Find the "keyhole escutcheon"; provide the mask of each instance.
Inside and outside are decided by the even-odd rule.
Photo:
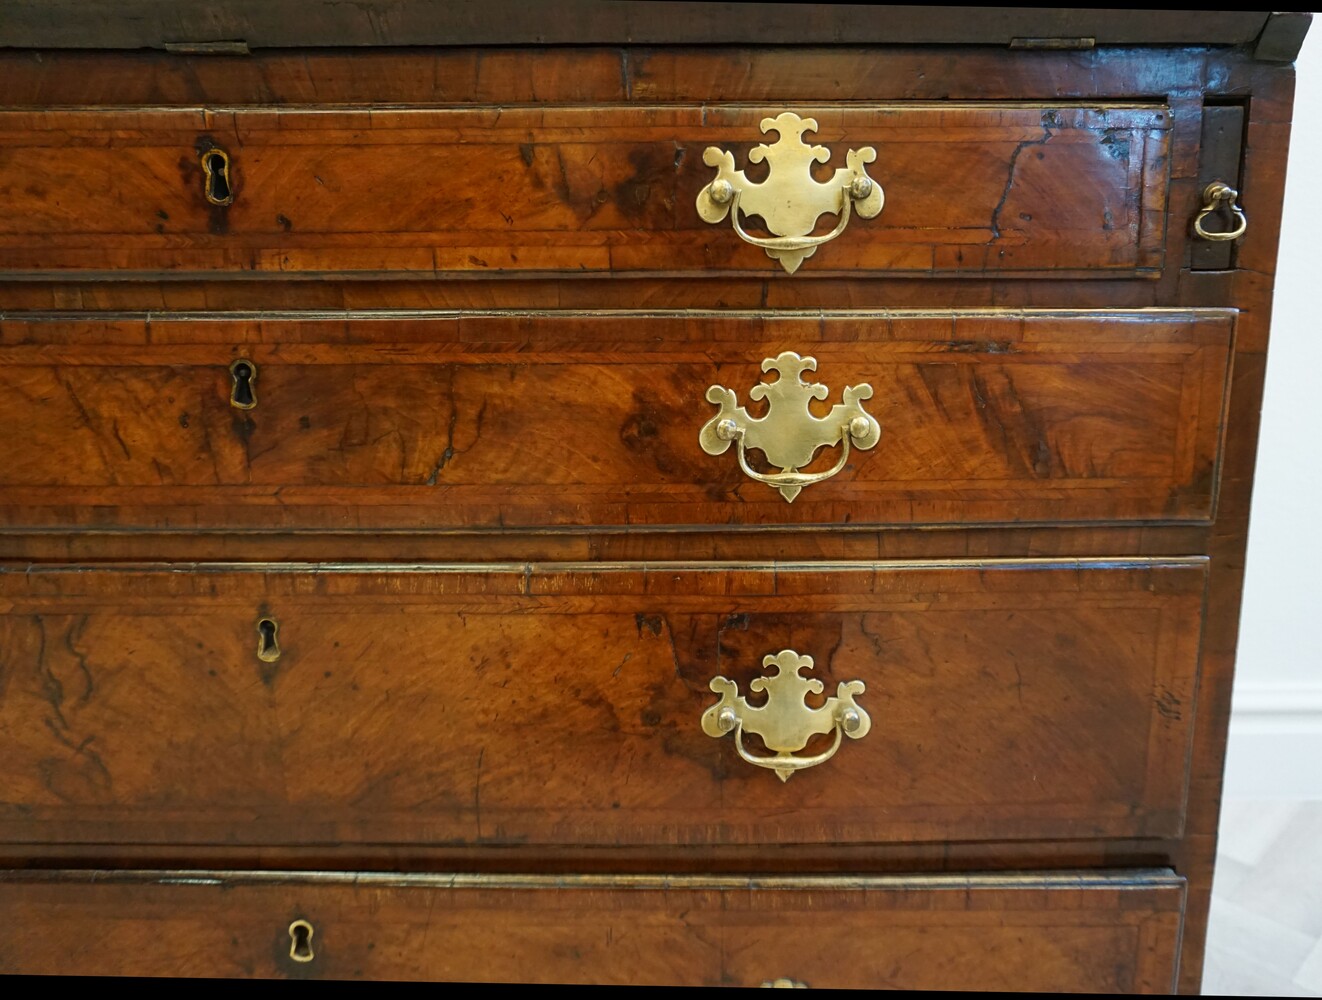
[[[204,173],[204,196],[210,204],[224,206],[231,204],[234,200],[234,193],[231,176],[229,155],[221,149],[213,148],[201,153],[200,158]]]
[[[313,961],[315,955],[311,945],[311,940],[315,932],[313,926],[307,920],[297,919],[290,924],[288,930],[291,941],[290,952],[290,958],[297,962],[305,963]]]
[[[278,641],[278,624],[273,618],[261,618],[257,624],[258,639],[257,654],[260,661],[269,663],[277,661],[282,656]]]
[[[256,407],[255,382],[257,378],[257,369],[254,363],[246,359],[237,359],[229,367],[232,381],[230,398],[230,402],[233,407],[246,410]]]

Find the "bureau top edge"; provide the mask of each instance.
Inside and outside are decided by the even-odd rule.
[[[970,45],[1054,48],[1128,44],[1250,46],[1256,59],[1292,62],[1311,18],[1304,12],[1138,10],[880,6],[852,4],[669,2],[610,0],[565,0],[553,5],[531,5],[515,0],[463,0],[442,4],[400,4],[394,0],[224,0],[217,4],[182,5],[161,0],[0,0],[0,47],[29,48],[163,49],[236,55],[255,48],[598,44]]]

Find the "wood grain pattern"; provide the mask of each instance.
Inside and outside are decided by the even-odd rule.
[[[1112,282],[1068,280],[1009,282],[990,276],[892,276],[883,281],[854,282],[842,277],[815,277],[806,283],[787,276],[730,276],[714,282],[669,280],[657,277],[620,279],[599,275],[557,275],[553,280],[508,276],[498,281],[457,275],[440,282],[430,275],[338,278],[293,275],[276,281],[249,275],[209,281],[194,275],[170,275],[167,280],[115,281],[113,273],[89,276],[54,274],[0,279],[0,296],[9,311],[177,312],[396,309],[464,310],[519,309],[819,309],[985,309],[991,307],[1062,309],[1127,309],[1179,304],[1179,272],[1168,268],[1160,278]],[[1234,304],[1227,289],[1190,297],[1192,306],[1228,307]],[[1187,248],[1182,233],[1168,235],[1168,252],[1182,256]]]
[[[128,114],[144,106],[175,109],[194,122],[197,109],[342,105],[341,111],[407,105],[454,111],[477,106],[552,105],[776,107],[959,101],[1051,107],[1130,103],[1168,109],[1163,174],[1165,265],[1142,274],[1113,269],[1107,281],[1066,270],[889,271],[883,280],[858,280],[859,272],[823,270],[825,249],[800,275],[787,279],[764,262],[747,271],[689,272],[505,272],[501,281],[486,280],[493,269],[382,275],[362,270],[336,278],[304,272],[155,271],[119,281],[134,255],[100,246],[104,269],[7,273],[0,282],[0,309],[198,311],[418,309],[793,309],[1140,309],[1156,307],[1237,309],[1213,519],[1180,524],[1099,522],[1085,526],[924,524],[865,529],[838,523],[748,531],[713,523],[640,533],[630,525],[487,530],[332,531],[300,525],[306,506],[277,528],[242,534],[202,530],[182,510],[171,528],[141,531],[161,509],[34,504],[15,521],[29,528],[0,537],[0,556],[38,560],[347,559],[375,560],[692,559],[983,558],[1020,555],[1209,555],[1207,608],[1190,756],[1188,810],[1182,831],[1148,838],[948,841],[943,836],[924,843],[582,847],[382,844],[244,845],[31,841],[0,843],[0,862],[19,866],[104,865],[157,868],[165,861],[206,866],[307,867],[555,871],[962,871],[1008,867],[1171,865],[1190,880],[1179,977],[1181,991],[1197,993],[1214,852],[1240,593],[1293,85],[1292,67],[1263,65],[1246,48],[1100,48],[1085,52],[1006,52],[988,46],[873,49],[861,44],[814,48],[727,46],[261,52],[245,58],[94,52],[0,52],[6,107],[22,113]],[[1248,110],[1241,186],[1253,223],[1236,251],[1234,271],[1193,273],[1176,265],[1190,259],[1188,223],[1198,206],[1203,106],[1229,103]],[[51,343],[36,339],[23,363],[38,369],[43,349],[64,360],[92,342]],[[1009,952],[987,959],[972,945],[983,967],[968,977],[971,989],[986,983]],[[71,673],[76,657],[56,672],[67,692],[81,691]],[[123,337],[120,315],[92,319]],[[859,231],[884,229],[893,205]],[[182,184],[174,161],[158,180]],[[75,615],[94,613],[101,598],[91,597]],[[25,258],[45,266],[35,241]],[[610,192],[601,214],[620,211]],[[0,703],[14,686],[2,673]],[[217,339],[207,349],[247,347]],[[164,237],[145,226],[133,236]],[[26,413],[10,426],[32,426]]]
[[[806,51],[786,46],[726,45],[705,48],[618,44],[600,47],[478,47],[255,52],[249,57],[105,51],[1,51],[0,72],[11,83],[6,108],[149,107],[340,105],[363,107],[549,104],[843,102],[966,101],[1103,102],[1215,97],[1270,93],[1259,85],[1263,74],[1283,69],[1256,64],[1241,51],[1193,45],[1159,51],[1143,46],[1021,53],[970,46],[892,49],[879,59],[875,47],[848,44]]]
[[[323,532],[290,530],[285,532],[90,530],[69,534],[51,530],[0,533],[0,560],[66,562],[240,561],[271,562],[348,561],[386,563],[398,560],[430,562],[587,561],[746,560],[764,558],[768,551],[768,529],[734,530],[722,525],[706,529],[562,529],[448,532],[415,531]],[[775,529],[773,541],[782,554],[805,560],[979,559],[1075,556],[1179,556],[1206,551],[1209,526],[1091,527],[947,527],[922,529],[839,527]]]
[[[49,870],[53,868],[138,869],[148,866],[200,869],[256,868],[265,870],[344,871],[381,870],[418,873],[470,872],[477,873],[569,875],[674,874],[738,875],[756,872],[791,874],[891,874],[997,872],[1024,870],[1131,868],[1164,864],[1175,842],[1170,837],[1102,840],[993,841],[833,845],[829,850],[821,844],[778,845],[560,846],[542,844],[491,846],[446,844],[400,845],[353,843],[290,846],[36,843],[0,844],[0,868]]]
[[[825,843],[1178,835],[1181,826],[1204,576],[1200,561],[1079,564],[791,566],[658,565],[648,570],[594,566],[424,567],[408,572],[311,566],[266,572],[226,568],[23,570],[0,575],[4,603],[2,749],[11,770],[0,815],[0,838],[9,842],[603,844]],[[863,679],[875,731],[789,783],[738,760],[729,741],[709,738],[697,726],[717,673],[748,687],[766,654],[786,648],[812,655],[824,684]],[[279,660],[259,660],[257,621],[278,622]]]
[[[1272,23],[1292,15],[1257,11],[1206,11],[1065,9],[881,6],[809,3],[745,3],[739,12],[705,2],[649,2],[645,0],[564,0],[553,9],[508,0],[456,0],[440,5],[400,6],[388,0],[359,0],[349,7],[331,0],[230,0],[222,7],[199,11],[185,7],[165,10],[150,0],[2,0],[0,10],[7,19],[6,44],[49,49],[166,47],[187,50],[190,43],[226,43],[254,49],[261,47],[525,45],[533,42],[578,45],[614,44],[626,37],[639,44],[759,43],[785,45],[881,44],[886,45],[956,44],[1009,45],[1017,37],[1091,37],[1101,44],[1238,45],[1254,42]]]
[[[0,519],[12,529],[78,521],[89,526],[173,528],[512,528],[526,526],[768,525],[1129,521],[1203,522],[1212,516],[1233,315],[1227,312],[991,313],[738,314],[662,313],[123,317],[12,317],[0,322],[0,421],[30,429],[0,444],[0,482],[6,487]],[[734,455],[708,456],[697,446],[698,431],[716,410],[704,398],[708,385],[729,385],[746,401],[764,360],[790,348],[819,358],[816,374],[837,401],[845,385],[870,384],[876,393],[866,407],[882,423],[882,442],[871,452],[855,451],[845,472],[806,490],[793,505],[740,471]],[[257,366],[255,409],[231,407],[229,363],[241,356]],[[837,450],[825,448],[807,470],[831,467]]]
[[[1223,497],[1208,549],[1211,571],[1202,662],[1205,672],[1199,688],[1198,723],[1191,772],[1191,811],[1188,830],[1174,858],[1191,880],[1187,914],[1189,931],[1182,947],[1180,991],[1197,993],[1200,981],[1220,808],[1220,796],[1233,683],[1251,495],[1267,351],[1294,86],[1294,67],[1242,66],[1240,85],[1255,95],[1249,105],[1241,186],[1258,191],[1258,228],[1241,240],[1236,253],[1236,270],[1211,284],[1189,281],[1186,296],[1207,295],[1214,288],[1235,298],[1245,311],[1239,323],[1227,420],[1233,429],[1227,444],[1223,477]]]
[[[77,954],[81,970],[102,975],[431,980],[435,981],[757,986],[784,977],[817,988],[857,988],[1154,993],[1171,990],[1180,931],[1183,881],[1168,872],[1069,873],[996,877],[737,879],[556,879],[368,874],[316,877],[288,872],[0,872],[0,971],[39,974],[64,972],[63,956]],[[288,925],[297,918],[311,923],[313,959],[305,964],[290,960]]]
[[[768,272],[780,267],[724,225],[710,226],[697,216],[693,199],[714,174],[702,161],[702,149],[715,144],[735,152],[740,165],[762,137],[757,123],[783,109],[704,105],[551,106],[444,109],[257,109],[0,111],[0,195],[12,208],[0,221],[0,271],[86,270],[260,272],[540,272],[685,273]],[[1087,277],[1156,271],[1163,265],[1169,113],[1163,106],[815,106],[796,103],[794,111],[821,124],[812,140],[829,146],[840,164],[846,149],[869,145],[881,150],[873,174],[886,191],[886,208],[877,221],[854,220],[844,236],[821,249],[803,273],[1045,271]],[[199,152],[217,145],[230,153],[235,199],[228,207],[207,204]]]

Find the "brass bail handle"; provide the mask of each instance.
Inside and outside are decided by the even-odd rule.
[[[784,783],[798,770],[814,767],[832,758],[841,746],[842,738],[861,739],[871,730],[871,718],[854,700],[866,690],[860,679],[839,683],[836,696],[828,697],[820,708],[809,708],[805,695],[823,693],[823,681],[801,675],[803,670],[813,670],[813,658],[789,649],[763,657],[763,669],[774,668],[775,674],[751,680],[750,691],[767,693],[763,704],[751,705],[739,692],[737,683],[720,675],[712,679],[708,687],[721,698],[704,712],[700,723],[705,734],[718,738],[732,733],[739,758],[752,765],[773,770]],[[798,756],[795,752],[803,749],[814,735],[834,734],[834,741],[827,750],[811,756]],[[759,736],[771,755],[754,754],[744,745],[744,732]]]
[[[710,385],[705,398],[719,409],[700,430],[699,444],[706,453],[716,457],[735,445],[739,467],[746,475],[779,491],[784,500],[792,503],[805,487],[830,478],[845,468],[852,448],[869,450],[880,440],[881,426],[863,407],[863,401],[873,397],[873,388],[865,383],[843,389],[843,402],[833,406],[828,416],[816,417],[809,408],[811,399],[826,399],[830,393],[824,384],[805,382],[803,372],[816,370],[817,360],[788,351],[762,362],[762,371],[777,371],[780,377],[776,382],[755,384],[748,395],[753,400],[768,399],[767,416],[755,418],[738,401],[737,392],[720,385]],[[799,471],[811,462],[820,448],[840,445],[840,454],[831,469],[809,473]],[[778,472],[762,473],[751,468],[745,452],[750,449],[761,451]]]
[[[1221,181],[1214,181],[1205,188],[1203,194],[1203,206],[1195,218],[1193,227],[1197,237],[1205,241],[1220,242],[1234,241],[1243,236],[1247,228],[1247,217],[1237,202],[1240,192]],[[1209,231],[1204,228],[1203,221],[1223,206],[1227,208],[1235,221],[1235,227],[1227,231]]]
[[[867,173],[866,165],[877,160],[874,147],[847,150],[845,167],[836,169],[829,180],[821,183],[812,176],[813,163],[827,164],[832,154],[825,146],[810,146],[802,139],[805,133],[818,131],[818,121],[789,112],[760,121],[761,132],[777,132],[776,143],[759,145],[748,154],[750,163],[766,162],[771,170],[765,181],[751,182],[743,170],[736,168],[733,154],[713,145],[704,151],[704,163],[717,169],[717,176],[700,191],[695,202],[699,216],[708,223],[719,223],[729,214],[734,231],[743,241],[761,248],[791,274],[821,245],[838,237],[845,229],[853,211],[866,220],[875,217],[885,204],[882,188]],[[740,213],[759,216],[773,237],[757,237],[747,232],[741,223]],[[823,214],[836,214],[839,220],[831,231],[821,236],[810,235]]]

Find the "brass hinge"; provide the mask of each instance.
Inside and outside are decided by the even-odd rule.
[[[1094,48],[1096,44],[1096,37],[1022,37],[1011,39],[1009,49],[1030,50],[1089,50]]]
[[[164,43],[165,51],[172,54],[203,55],[241,55],[246,56],[251,54],[246,41],[180,42],[170,42]]]

